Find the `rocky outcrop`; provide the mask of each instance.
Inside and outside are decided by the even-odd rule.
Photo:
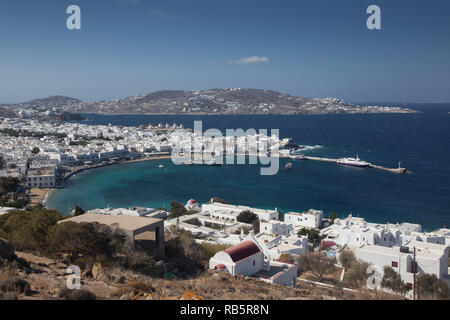
[[[108,275],[106,274],[105,270],[102,265],[98,262],[96,262],[93,266],[91,270],[91,273],[94,280],[105,281],[109,279]]]
[[[15,259],[16,257],[15,253],[14,248],[7,240],[0,238],[0,258],[10,260]]]

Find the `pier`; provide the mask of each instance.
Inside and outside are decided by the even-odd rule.
[[[375,165],[373,164],[369,164],[367,168],[371,168],[385,171],[398,174],[408,174],[408,172],[406,168],[402,168],[399,162],[399,167],[397,168],[391,168]],[[337,163],[337,159],[328,158],[314,157],[306,156],[305,155],[304,160],[308,160],[326,162]]]

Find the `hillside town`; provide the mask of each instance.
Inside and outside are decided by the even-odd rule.
[[[133,127],[126,127],[107,125],[92,125],[77,123],[48,122],[30,119],[4,118],[0,120],[0,137],[2,141],[0,148],[0,156],[2,160],[2,165],[0,169],[0,176],[24,179],[26,188],[54,188],[63,184],[64,180],[75,172],[90,168],[122,162],[165,157],[169,158],[175,147],[186,150],[190,152],[198,149],[198,157],[206,159],[207,154],[212,162],[215,154],[247,152],[246,142],[253,138],[266,145],[277,150],[290,143],[290,139],[279,139],[275,134],[270,137],[258,134],[228,137],[224,140],[219,137],[206,138],[199,132],[184,128],[182,124],[162,124]]]
[[[397,274],[406,288],[403,296],[411,299],[417,275],[430,275],[449,286],[449,261],[450,229],[443,228],[430,232],[423,232],[421,225],[404,222],[383,224],[367,222],[364,218],[351,216],[343,217],[332,216],[324,217],[323,211],[314,209],[302,212],[281,212],[277,209],[261,209],[239,204],[228,204],[223,199],[212,198],[210,202],[201,204],[191,199],[184,205],[172,206],[171,210],[138,207],[122,208],[97,208],[78,214],[61,221],[79,223],[98,223],[122,231],[134,248],[136,243],[157,241],[157,247],[148,246],[164,258],[165,235],[174,231],[190,233],[197,244],[221,248],[209,258],[208,267],[213,272],[252,279],[274,285],[297,288],[299,281],[327,287],[331,284],[303,277],[302,257],[320,254],[337,268],[336,284],[344,279],[348,267],[344,265],[342,257],[351,252],[358,261],[382,270],[388,268]],[[204,137],[191,129],[185,130],[182,125],[163,123],[134,127],[53,122],[30,119],[2,118],[0,122],[0,137],[2,141],[0,148],[1,166],[0,177],[16,179],[21,183],[15,192],[10,192],[4,197],[11,197],[13,204],[16,194],[24,193],[29,194],[32,189],[52,189],[63,185],[66,178],[79,171],[122,162],[170,157],[175,146],[185,145],[191,151],[192,143],[200,145],[200,154],[216,154],[223,146],[223,141]],[[258,138],[263,138],[263,143],[276,150],[292,145],[291,139],[281,139],[275,136],[261,136],[257,134]],[[225,141],[225,150],[239,154],[240,148],[252,136],[244,135]],[[15,214],[24,206],[0,206],[0,215]],[[166,275],[175,276],[176,271],[165,269]]]
[[[192,234],[196,242],[201,244],[222,245],[227,248],[217,252],[209,261],[209,268],[215,272],[243,276],[278,285],[296,287],[298,281],[308,281],[299,277],[299,258],[318,251],[342,268],[340,255],[350,250],[361,261],[382,270],[387,267],[392,268],[400,277],[407,288],[406,297],[412,298],[414,278],[422,274],[433,275],[450,286],[449,264],[450,229],[443,228],[430,232],[422,232],[420,225],[408,223],[382,224],[366,222],[363,218],[350,216],[341,218],[333,217],[325,218],[322,211],[313,209],[303,212],[287,212],[283,214],[276,208],[269,210],[239,205],[226,204],[223,200],[213,198],[209,203],[200,204],[191,198],[182,209],[184,214],[179,215],[172,209],[170,213],[163,210],[139,207],[116,209],[109,208],[89,210],[84,215],[69,219],[75,221],[102,221],[104,216],[117,217],[132,217],[142,223],[154,223],[155,219],[163,222],[167,232],[174,229],[187,231]],[[341,280],[347,271],[343,267]],[[253,216],[252,221],[247,215]]]

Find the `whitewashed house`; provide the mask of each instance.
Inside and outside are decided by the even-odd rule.
[[[264,268],[264,255],[258,245],[254,241],[246,240],[232,247],[216,253],[209,261],[210,269],[222,270],[226,269],[229,273],[233,275],[237,274],[249,276]]]
[[[277,210],[268,210],[253,208],[246,206],[225,204],[217,202],[210,202],[202,205],[202,214],[208,215],[212,218],[220,220],[232,221],[236,221],[239,214],[244,211],[248,210],[252,212],[257,215],[260,220],[279,220],[279,214]]]
[[[300,213],[294,212],[289,212],[284,215],[284,222],[291,224],[295,227],[300,227],[318,229],[320,228],[323,222],[323,211],[311,209],[310,211]]]
[[[262,248],[258,245],[256,241],[246,240],[236,245],[219,252],[209,260],[209,265],[210,269],[224,272],[228,272],[233,275],[242,275],[252,277],[271,283],[295,287],[297,276],[297,265],[289,263],[277,261],[269,261],[262,251]]]
[[[293,228],[292,224],[284,222],[274,220],[270,220],[268,221],[264,220],[260,222],[260,232],[271,235],[279,235],[288,236],[292,233]]]
[[[415,268],[417,274],[421,274],[426,273],[435,275],[439,278],[449,283],[448,266],[449,248],[444,245],[440,245],[432,243],[426,243],[418,241],[410,241],[402,247],[396,246],[390,247],[386,247],[375,245],[364,245],[358,248],[354,248],[355,255],[359,259],[382,268],[385,266],[391,267],[398,272],[404,282],[412,289]],[[416,265],[415,267],[413,252],[416,247]]]

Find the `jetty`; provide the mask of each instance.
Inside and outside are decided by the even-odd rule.
[[[407,169],[406,168],[402,168],[400,162],[398,168],[390,168],[382,166],[371,164],[369,162],[368,168],[371,168],[385,171],[398,174],[407,174],[409,173]],[[304,160],[318,161],[325,162],[337,163],[338,159],[326,158],[318,157],[304,156]]]

